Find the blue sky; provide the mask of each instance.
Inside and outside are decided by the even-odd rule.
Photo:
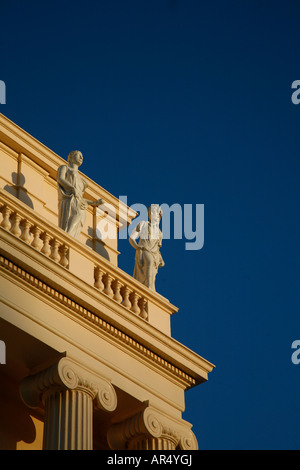
[[[0,79],[6,82],[6,104],[0,107],[2,113],[64,158],[73,149],[80,149],[84,154],[83,172],[116,196],[126,195],[129,203],[205,204],[205,243],[200,251],[185,251],[185,240],[164,240],[162,252],[166,265],[157,276],[157,290],[180,309],[172,318],[172,336],[216,365],[207,382],[187,392],[184,418],[193,424],[201,449],[300,449],[299,406],[300,366],[291,362],[292,342],[300,338],[299,285],[299,233],[300,107],[291,103],[292,82],[300,78],[300,64],[298,59],[300,3],[294,0],[276,1],[259,0],[202,2],[194,0],[27,1],[11,0],[1,4]],[[133,270],[134,253],[127,240],[120,240],[119,266],[130,274]]]

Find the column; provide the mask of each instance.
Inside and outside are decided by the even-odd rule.
[[[112,450],[173,450],[177,449],[184,450],[198,450],[198,445],[195,436],[191,430],[191,425],[182,419],[176,419],[167,415],[163,412],[151,406],[146,405],[145,409],[132,416],[121,423],[115,424],[111,426],[108,432],[108,442]]]
[[[22,400],[29,406],[34,408],[43,404],[45,411],[44,431],[43,448],[49,450],[93,450],[93,407],[108,411],[114,411],[117,404],[117,397],[114,389],[108,380],[93,374],[69,358],[62,358],[59,362],[35,375],[27,377],[22,381],[20,389]]]
[[[57,449],[64,450],[92,450],[93,444],[93,398],[91,394],[82,390],[66,390],[47,393],[45,408],[45,422],[43,444],[43,448],[49,450]]]

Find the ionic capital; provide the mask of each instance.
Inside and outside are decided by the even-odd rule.
[[[182,450],[197,450],[198,446],[196,438],[194,434],[191,430],[191,425],[185,421],[180,419],[176,419],[171,417],[151,406],[147,406],[145,409],[127,419],[121,423],[115,424],[108,430],[108,440],[110,447],[114,450],[118,450],[132,447],[132,443],[144,439],[165,440],[171,443],[174,449],[178,448]]]
[[[28,407],[35,408],[41,406],[48,394],[59,391],[68,390],[80,390],[90,395],[94,401],[95,407],[108,411],[115,411],[117,404],[117,398],[116,393],[112,385],[107,379],[94,374],[68,357],[63,357],[58,362],[51,366],[34,375],[26,377],[22,382],[20,388],[21,398]]]

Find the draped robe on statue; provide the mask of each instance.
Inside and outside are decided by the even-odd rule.
[[[83,194],[88,185],[86,181],[81,176],[78,171],[73,169],[66,165],[62,165],[58,170],[58,226],[77,239],[83,227],[86,217],[86,211],[83,205]],[[59,175],[65,170],[64,179],[71,187],[76,189],[77,195],[76,197],[73,190],[65,187],[59,182]]]
[[[159,267],[163,266],[164,263],[160,251],[162,244],[162,233],[156,224],[152,224],[147,221],[141,221],[131,235],[133,239],[140,237],[139,243],[138,245],[140,249],[136,250],[134,272],[133,277],[145,285],[155,291],[155,278]]]

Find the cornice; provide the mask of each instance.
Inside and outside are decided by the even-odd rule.
[[[135,315],[104,294],[69,273],[66,281],[66,269],[49,259],[3,230],[3,241],[7,242],[5,236],[14,244],[2,244],[6,259],[6,268],[2,267],[3,271],[8,276],[13,276],[14,282],[20,281],[22,286],[29,292],[38,296],[42,295],[49,305],[54,303],[56,307],[65,309],[65,314],[77,321],[82,322],[89,329],[93,330],[100,335],[105,335],[109,341],[113,341],[133,356],[138,356],[156,370],[158,368],[163,373],[167,373],[169,378],[176,383],[181,383],[184,388],[189,388],[206,380],[214,365],[174,339],[166,335],[153,327],[146,321]],[[176,373],[177,369],[193,379],[187,380]],[[16,244],[23,245],[16,250]],[[29,265],[27,259],[31,256]],[[101,312],[101,319],[98,312]]]
[[[176,382],[180,382],[186,388],[190,388],[197,384],[196,379],[156,353],[152,350],[133,338],[125,332],[108,322],[104,320],[90,310],[84,307],[58,290],[50,286],[37,277],[31,274],[23,269],[15,263],[0,255],[0,266],[2,270],[8,272],[21,280],[30,286],[30,290],[35,289],[46,296],[54,302],[66,308],[78,317],[86,321],[95,328],[103,333],[115,342],[117,342],[136,355],[151,363],[154,367],[159,369],[175,379]]]

